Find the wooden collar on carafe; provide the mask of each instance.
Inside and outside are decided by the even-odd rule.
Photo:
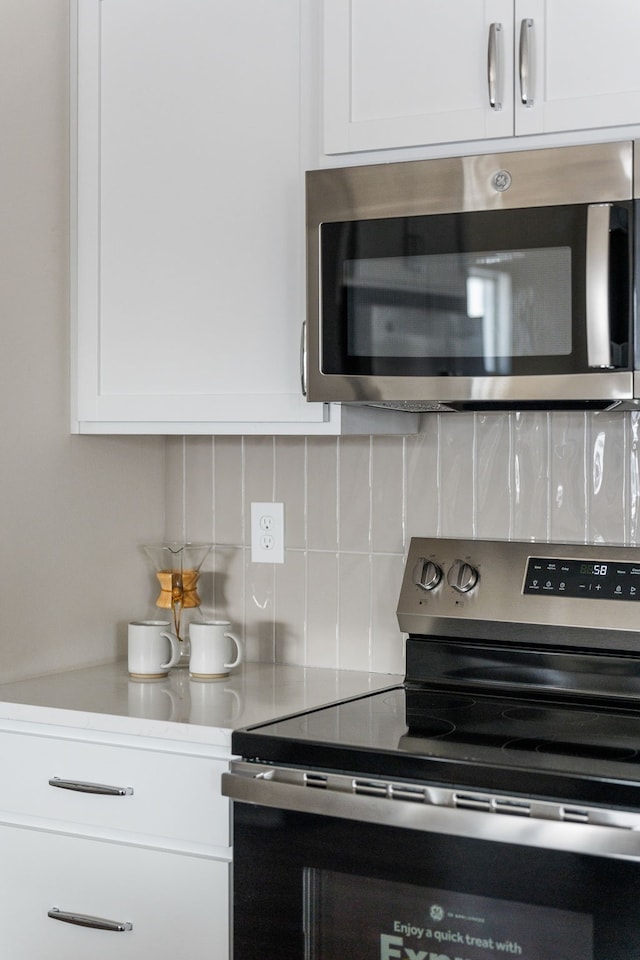
[[[199,574],[198,570],[189,569],[181,571],[159,571],[156,575],[160,583],[161,591],[156,602],[158,607],[171,609],[175,604],[180,604],[184,608],[192,608],[201,606],[201,601],[197,592],[197,585]]]

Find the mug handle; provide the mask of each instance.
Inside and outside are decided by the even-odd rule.
[[[171,647],[171,654],[168,662],[160,664],[162,669],[167,669],[176,666],[180,659],[182,654],[182,649],[181,644],[178,638],[175,634],[169,632],[165,632],[160,635],[169,640]]]
[[[243,656],[243,651],[241,643],[233,634],[229,633],[225,633],[224,636],[233,641],[235,645],[237,650],[237,654],[235,659],[233,662],[224,664],[225,669],[229,669],[237,666],[241,663]]]

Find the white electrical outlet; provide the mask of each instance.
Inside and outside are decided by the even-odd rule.
[[[284,563],[284,503],[251,503],[251,560],[255,563]]]

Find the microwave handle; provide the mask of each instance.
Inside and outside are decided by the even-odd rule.
[[[488,40],[487,61],[487,73],[489,104],[491,109],[497,111],[502,110],[502,95],[501,82],[502,78],[501,61],[501,41],[502,23],[495,22],[490,24]]]
[[[609,274],[609,236],[612,204],[593,204],[588,206],[587,216],[586,271],[586,312],[587,360],[589,368],[612,369],[610,334],[609,296],[610,281]]]

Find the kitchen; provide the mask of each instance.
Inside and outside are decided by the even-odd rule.
[[[6,184],[2,237],[3,397],[6,410],[3,466],[2,577],[5,588],[0,660],[3,682],[108,662],[125,656],[126,623],[151,601],[153,585],[139,544],[164,537],[211,540],[217,545],[207,571],[215,571],[215,594],[209,580],[208,601],[216,615],[226,616],[243,632],[249,659],[389,673],[403,673],[403,647],[393,614],[410,534],[638,543],[638,413],[524,413],[431,415],[420,434],[406,437],[251,437],[69,436],[68,128],[69,17],[66,0],[13,0],[4,5],[2,38],[3,114],[8,135],[3,146]],[[287,557],[283,567],[252,566],[248,554],[247,506],[255,500],[286,503]]]

